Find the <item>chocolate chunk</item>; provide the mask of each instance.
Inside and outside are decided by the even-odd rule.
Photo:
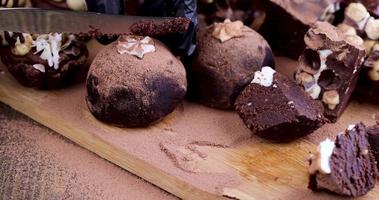
[[[235,108],[247,127],[251,129],[252,133],[256,134],[264,138],[281,142],[287,142],[311,133],[322,126],[326,121],[322,115],[323,111],[322,105],[318,102],[313,100],[304,92],[302,88],[289,78],[281,74],[277,73],[268,67],[264,67],[261,72],[256,72],[252,83],[243,90],[237,99],[235,104]]]
[[[316,22],[309,30],[305,36],[305,42],[307,46],[305,50],[299,59],[299,67],[295,75],[296,82],[303,86],[307,93],[314,99],[318,99],[324,103],[325,111],[324,115],[334,123],[343,112],[347,106],[351,95],[356,85],[360,69],[365,57],[365,51],[362,39],[357,36],[345,35],[335,27],[326,22]]]
[[[88,55],[88,51],[85,45],[77,39],[72,39],[73,36],[63,35],[63,39],[62,44],[67,44],[64,48],[60,48],[59,55],[59,64],[55,66],[50,65],[48,60],[42,58],[42,52],[37,52],[36,47],[32,47],[29,51],[24,51],[24,47],[17,50],[18,46],[24,44],[25,40],[19,44],[13,41],[16,37],[18,41],[22,41],[21,37],[27,36],[31,38],[29,34],[13,34],[11,36],[7,33],[8,42],[10,46],[2,48],[0,56],[2,61],[10,72],[23,86],[41,89],[48,89],[64,87],[71,83],[76,78],[81,74],[83,76],[88,68],[86,66]],[[24,54],[20,55],[16,51],[21,51]],[[72,41],[66,43],[69,39],[71,36]],[[45,53],[45,57],[49,51],[51,55],[50,50]],[[36,38],[32,39],[36,41]]]
[[[198,48],[193,60],[192,66],[188,68],[189,83],[190,95],[197,101],[207,106],[222,109],[232,109],[235,99],[241,91],[252,79],[256,70],[260,70],[262,66],[269,65],[273,65],[273,55],[269,46],[262,36],[239,22],[240,26],[237,31],[230,35],[223,31],[216,31],[216,23],[209,27],[200,29],[198,33],[197,42]],[[223,26],[226,23],[221,23],[217,25]],[[221,29],[226,27],[220,27]]]
[[[305,34],[310,27],[310,25],[319,20],[324,21],[334,21],[334,13],[339,10],[339,0],[306,0],[302,1],[294,0],[267,0],[265,5],[266,9],[266,18],[259,32],[266,38],[273,49],[276,53],[296,59],[302,52],[305,47],[303,39]]]
[[[86,99],[89,109],[94,116],[101,121],[123,127],[144,127],[161,119],[173,111],[176,107],[183,99],[185,95],[187,86],[185,70],[183,64],[171,54],[171,53],[163,44],[156,40],[140,37],[125,36],[101,50],[95,58],[90,68],[87,83],[87,95]]]
[[[378,169],[379,169],[379,124],[378,124],[371,126],[367,128],[367,130],[369,142],[371,146],[373,153],[374,154]]]
[[[372,153],[365,127],[362,123],[355,125],[351,125],[344,133],[337,135],[336,141],[334,143],[329,140],[322,142],[319,147],[319,152],[311,157],[310,166],[311,164],[310,172],[311,172],[309,184],[309,188],[315,191],[322,191],[324,190],[341,195],[352,197],[357,197],[365,195],[368,192],[375,187],[376,179],[378,175],[378,171],[374,157]]]

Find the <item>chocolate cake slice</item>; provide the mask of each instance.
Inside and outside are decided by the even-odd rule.
[[[364,124],[360,123],[355,125],[350,125],[348,129],[345,132],[338,135],[335,142],[327,139],[319,144],[318,152],[310,157],[310,174],[309,188],[315,191],[320,191],[324,190],[341,195],[352,197],[357,197],[365,195],[368,192],[375,187],[376,180],[378,173],[375,160],[373,156]]]
[[[251,84],[246,87],[239,96],[235,104],[235,108],[246,125],[253,133],[265,138],[281,142],[289,141],[311,133],[323,125],[326,121],[322,115],[323,111],[322,105],[318,102],[313,100],[291,79],[281,74],[277,73],[269,67],[263,67],[261,71],[257,71]]]
[[[379,134],[379,124],[377,121],[377,124],[373,126],[368,127],[367,130],[369,141],[370,144],[377,164],[378,170],[379,168]]]
[[[276,53],[296,59],[302,52],[305,47],[303,39],[305,34],[312,24],[317,21],[334,21],[336,12],[340,10],[340,0],[301,0],[303,1],[295,0],[265,0],[266,14],[266,18],[259,32],[267,39],[270,45]]]
[[[340,30],[326,22],[316,22],[307,33],[304,39],[307,46],[303,53],[299,59],[299,67],[295,75],[296,82],[303,86],[307,93],[313,98],[323,102],[325,109],[324,115],[332,122],[336,122],[338,117],[341,115],[347,106],[351,95],[356,85],[360,70],[366,54],[362,39],[356,35],[345,35]]]

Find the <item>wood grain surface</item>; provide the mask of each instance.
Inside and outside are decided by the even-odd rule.
[[[84,84],[75,85],[63,90],[47,91],[39,91],[22,87],[5,71],[0,77],[0,100],[42,124],[52,129],[85,148],[175,195],[184,199],[219,199],[224,198],[247,199],[339,199],[340,197],[324,193],[313,193],[307,189],[308,176],[307,169],[307,159],[309,152],[315,151],[317,143],[328,137],[334,138],[336,134],[346,129],[348,125],[362,121],[373,125],[379,113],[379,107],[361,102],[352,102],[337,124],[328,124],[311,135],[293,142],[285,144],[277,144],[252,136],[235,113],[215,110],[193,103],[185,102],[173,113],[160,122],[148,128],[142,129],[121,129],[104,124],[96,120],[89,112],[85,104],[85,89]],[[282,71],[290,74],[290,70],[294,63],[286,59],[278,59],[278,65]],[[377,187],[361,199],[377,199],[379,191]]]

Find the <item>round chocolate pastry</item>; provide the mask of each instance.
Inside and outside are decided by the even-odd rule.
[[[78,11],[87,11],[87,5],[86,0],[32,0],[32,5],[35,7],[46,9],[68,9]]]
[[[87,96],[86,98],[89,109],[95,117],[102,121],[122,127],[144,127],[159,120],[172,112],[183,99],[185,95],[187,86],[186,77],[186,73],[183,64],[160,42],[149,37],[131,36],[124,36],[117,41],[107,46],[97,54],[91,66],[87,79]]]
[[[2,48],[1,57],[2,62],[5,64],[9,72],[24,86],[43,89],[48,89],[61,87],[66,85],[73,80],[78,73],[86,70],[86,66],[88,55],[88,51],[84,44],[76,39],[74,35],[54,33],[54,34],[33,35],[21,33],[15,33],[5,32],[4,36],[6,42],[10,46]]]
[[[263,37],[239,21],[233,22],[227,20],[223,23],[216,23],[209,27],[201,29],[198,34],[197,43],[198,47],[193,60],[192,66],[188,69],[190,90],[191,97],[205,105],[216,108],[223,109],[232,109],[235,99],[243,88],[252,80],[255,71],[260,70],[262,66],[274,66],[273,54],[269,46]]]

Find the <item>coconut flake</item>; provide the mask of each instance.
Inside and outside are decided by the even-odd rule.
[[[36,64],[32,65],[33,68],[38,70],[44,73],[46,72],[45,67],[43,64]]]
[[[254,77],[254,78],[251,83],[255,83],[265,87],[269,87],[272,86],[273,82],[273,76],[277,72],[270,67],[266,66],[262,68],[261,71],[256,71]]]
[[[59,60],[60,58],[59,53],[61,49],[62,34],[56,33],[52,34],[45,34],[38,36],[36,40],[34,41],[33,42],[33,47],[36,47],[36,51],[35,54],[41,53],[40,57],[48,62],[49,67],[54,67],[54,69],[58,69],[59,67]]]

